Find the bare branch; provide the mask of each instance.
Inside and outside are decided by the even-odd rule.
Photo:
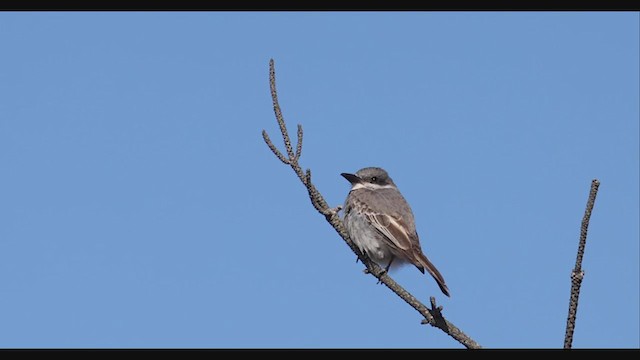
[[[434,298],[432,298],[432,309],[428,308],[392,279],[387,272],[374,262],[355,245],[349,237],[338,214],[341,207],[330,208],[322,196],[312,183],[310,170],[303,171],[298,162],[302,153],[302,143],[303,133],[301,124],[297,126],[297,142],[295,154],[293,151],[286,126],[278,101],[276,88],[274,62],[270,59],[269,79],[274,111],[283,139],[288,158],[275,148],[264,129],[263,138],[273,153],[284,163],[289,165],[306,188],[311,202],[316,210],[321,213],[366,267],[366,272],[371,274],[422,315],[426,319],[422,322],[437,327],[468,348],[480,348],[479,344],[465,334],[441,315],[442,307],[436,307]]]
[[[297,126],[297,139],[296,156],[295,154],[296,159],[299,159],[301,156],[302,150],[303,132],[302,127],[299,123]]]
[[[289,160],[287,160],[284,156],[275,146],[270,139],[266,131],[264,129],[262,132],[263,139],[271,150],[276,156],[279,159],[285,164],[289,164]]]
[[[305,173],[305,181],[302,183],[306,184],[304,185],[311,184],[311,170],[309,169],[307,169]]]
[[[270,88],[272,99],[274,111],[284,142],[286,151],[288,156],[290,160],[295,158],[288,133],[280,107],[278,101],[276,87],[275,71],[274,62],[272,58],[270,61],[270,69],[269,73],[270,81]],[[300,125],[299,127],[300,131],[301,129]]]
[[[305,176],[303,182],[304,185],[307,186],[309,196],[312,203],[315,209],[324,214],[328,209],[322,206],[318,199],[319,199],[319,195],[315,189],[316,188],[311,188],[308,186],[312,184],[311,179],[311,170],[307,169],[305,173]]]
[[[564,349],[570,349],[572,346],[573,335],[574,331],[581,283],[584,277],[584,272],[581,267],[585,249],[588,227],[591,215],[595,202],[600,182],[595,178],[592,182],[590,191],[586,207],[581,226],[579,245],[577,255],[576,263],[571,275],[571,289],[569,309],[564,344]]]

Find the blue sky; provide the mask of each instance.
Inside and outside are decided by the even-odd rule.
[[[0,347],[39,347],[354,348],[458,348],[462,346],[437,329],[420,325],[420,316],[369,275],[337,234],[311,206],[304,189],[291,170],[274,157],[260,138],[264,128],[281,147],[268,89],[268,60],[275,58],[281,106],[291,129],[301,122],[305,131],[302,166],[312,169],[316,186],[331,205],[342,204],[350,186],[339,174],[372,165],[386,168],[413,208],[424,251],[443,273],[453,296],[444,298],[431,278],[408,266],[391,275],[424,303],[435,294],[447,318],[486,348],[562,348],[580,224],[592,178],[602,182],[590,225],[574,348],[639,348],[639,161],[639,14],[631,12],[343,12],[94,12],[0,12],[0,219]]]

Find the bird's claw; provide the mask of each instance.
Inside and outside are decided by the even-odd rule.
[[[342,205],[338,205],[337,207],[331,208],[326,209],[323,213],[324,215],[330,217],[335,215],[337,216],[340,210],[341,212],[342,208]]]

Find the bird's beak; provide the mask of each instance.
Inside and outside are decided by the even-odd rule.
[[[342,176],[346,179],[353,185],[357,184],[362,182],[362,180],[357,176],[353,174],[347,173],[341,173],[341,177]]]

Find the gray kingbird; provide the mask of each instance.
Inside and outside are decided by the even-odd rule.
[[[435,280],[444,294],[450,296],[448,288],[443,277],[422,251],[415,225],[414,216],[409,205],[385,170],[377,167],[368,167],[360,170],[354,174],[344,173],[340,174],[349,181],[352,187],[346,199],[344,207],[344,225],[352,241],[373,260],[388,271],[392,263],[399,265],[405,263],[413,264],[423,273],[427,270]]]

